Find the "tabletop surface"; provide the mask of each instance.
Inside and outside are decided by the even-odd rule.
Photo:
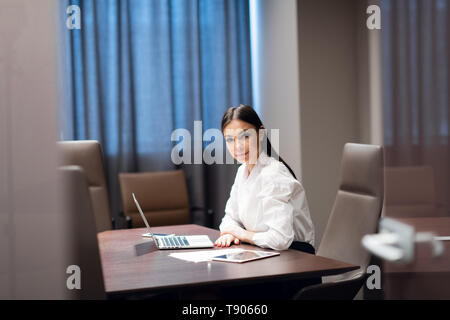
[[[431,272],[440,273],[450,273],[450,241],[446,241],[443,241],[444,247],[443,255],[439,257],[432,257],[431,245],[427,243],[416,245],[415,252],[415,258],[413,262],[405,265],[393,263],[384,262],[384,272],[391,273],[427,273]],[[432,232],[439,236],[450,236],[450,217],[417,217],[415,218],[396,218],[394,219],[413,226],[416,232]]]
[[[294,250],[281,251],[281,255],[241,264],[214,261],[206,262],[190,262],[170,257],[169,254],[175,252],[188,252],[200,250],[220,250],[221,248],[170,250],[158,250],[151,239],[140,236],[148,231],[144,228],[131,229],[115,230],[102,232],[98,234],[99,245],[105,288],[107,294],[147,291],[184,287],[237,282],[260,282],[270,279],[299,279],[337,274],[359,269],[359,267],[351,264],[309,254]],[[151,228],[154,233],[174,233],[178,235],[188,235],[203,234],[208,235],[213,242],[219,237],[219,231],[201,226],[192,225],[182,225]],[[247,244],[241,244],[233,248],[266,250]]]

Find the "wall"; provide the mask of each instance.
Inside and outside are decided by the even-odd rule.
[[[280,153],[293,169],[305,187],[314,224],[316,228],[316,248],[319,245],[330,214],[338,186],[342,148],[346,142],[383,144],[381,92],[380,49],[379,31],[366,29],[367,5],[379,4],[379,0],[316,0],[285,0],[281,1],[267,0],[250,0],[251,20],[253,91],[254,106],[261,115],[267,128],[280,128]]]
[[[346,142],[359,142],[357,96],[357,53],[356,30],[355,25],[356,1],[350,0],[341,1],[325,0],[312,1],[306,0],[300,0],[298,10],[300,59],[300,85],[301,133],[303,181],[306,191],[313,220],[316,230],[316,248],[319,245],[330,214],[338,186],[342,148]]]
[[[380,30],[375,29],[371,30],[365,27],[368,14],[366,14],[367,7],[373,4],[380,5],[380,0],[367,0],[365,1],[357,1],[356,16],[356,25],[355,25],[357,37],[357,58],[358,70],[357,75],[358,95],[358,130],[361,143],[376,144],[383,145],[383,115],[381,81],[381,39]]]
[[[292,0],[275,1],[271,0],[250,1],[251,19],[253,94],[254,107],[259,112],[266,129],[279,129],[279,154],[290,166],[298,178],[302,176],[301,153],[301,144],[299,127],[300,123],[300,101],[299,86],[297,17],[296,10],[298,1]]]

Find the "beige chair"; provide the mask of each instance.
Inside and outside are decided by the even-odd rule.
[[[67,266],[75,265],[79,267],[81,272],[80,277],[81,290],[74,289],[67,292],[69,299],[105,299],[106,297],[101,266],[94,215],[92,211],[92,206],[90,192],[86,176],[84,170],[79,166],[64,166],[59,168],[59,175],[63,191],[62,195],[63,205],[62,209],[67,215],[67,219],[69,231],[67,234],[67,246],[66,250],[67,260]]]
[[[330,276],[321,278],[324,283],[303,288],[294,298],[299,299],[353,299],[360,289],[366,278],[366,269],[372,256],[361,246],[361,240],[364,235],[376,232],[383,205],[383,154],[381,146],[347,143],[344,147],[341,165],[341,175],[339,187],[332,210],[322,240],[318,249],[317,255],[359,265],[360,269],[337,276]]]
[[[406,166],[402,167],[385,167],[385,215],[391,217],[429,217],[438,215],[438,207],[436,199],[436,194],[434,172],[432,166]]]
[[[102,151],[99,142],[91,140],[84,140],[80,141],[61,141],[57,143],[61,153],[61,165],[78,165],[83,169],[87,177],[92,204],[98,233],[99,232],[112,229],[113,225],[109,203],[108,193],[104,171]]]
[[[119,178],[121,190],[123,208],[125,215],[130,217],[132,222],[132,227],[145,227],[144,223],[132,198],[134,192],[145,215],[152,226],[186,224],[190,222],[190,209],[187,189],[184,172],[181,170],[166,171],[139,173],[120,173]]]

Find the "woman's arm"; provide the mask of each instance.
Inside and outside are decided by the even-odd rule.
[[[220,234],[221,236],[225,234],[230,234],[239,239],[240,241],[245,242],[252,244],[254,244],[253,239],[255,232],[249,231],[244,229],[244,228],[237,226],[231,226],[223,229]]]
[[[276,250],[283,250],[288,249],[294,238],[293,221],[293,213],[294,209],[289,200],[291,198],[294,186],[290,183],[275,183],[275,177],[267,177],[263,183],[263,187],[258,196],[260,205],[259,210],[262,210],[262,224],[266,229],[266,231],[257,232],[249,230],[234,224],[221,225],[221,235],[225,234],[229,234],[237,238],[241,241],[256,245],[265,248],[270,248]]]
[[[284,250],[288,249],[294,239],[293,217],[294,213],[294,209],[292,205],[289,201],[290,196],[287,195],[291,192],[290,191],[279,186],[275,186],[270,190],[270,194],[264,194],[261,198],[261,204],[263,212],[263,224],[266,226],[267,230],[263,232],[254,233],[253,241],[255,245],[266,248],[270,248],[276,250]]]
[[[258,228],[265,231],[253,233],[252,243],[263,248],[270,248],[276,250],[284,250],[288,249],[294,239],[294,207],[291,201],[292,197],[302,191],[298,182],[290,179],[282,179],[284,177],[268,175],[262,182],[263,187],[258,195],[258,207],[260,219]]]

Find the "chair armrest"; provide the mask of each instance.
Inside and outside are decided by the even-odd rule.
[[[133,228],[132,227],[132,221],[130,216],[125,215],[123,211],[120,211],[119,213],[119,217],[123,219],[125,219],[126,228],[129,229]],[[113,229],[115,229],[114,226]]]
[[[125,216],[126,224],[128,229],[131,229],[132,227],[132,220],[130,216]]]
[[[190,208],[190,211],[203,211],[205,215],[206,219],[206,226],[209,227],[213,227],[214,210],[202,207],[192,206]]]
[[[191,206],[190,209],[192,211],[203,211],[209,215],[213,214],[213,210],[211,209],[210,209],[203,207]]]
[[[368,274],[364,273],[357,278],[335,282],[325,283],[314,285],[309,286],[301,289],[293,298],[295,300],[352,300],[356,295],[366,281]]]

